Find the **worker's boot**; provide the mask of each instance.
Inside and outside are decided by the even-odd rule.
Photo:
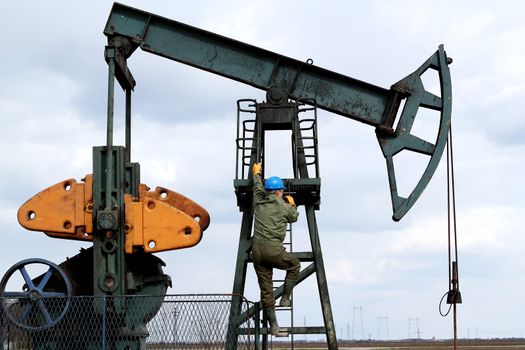
[[[283,294],[280,300],[279,306],[284,307],[290,307],[291,305],[291,296],[293,288],[295,283],[293,281],[285,280]]]
[[[265,310],[268,321],[270,324],[270,334],[276,337],[288,337],[288,333],[284,331],[281,331],[277,322],[275,311],[274,309],[267,308]]]

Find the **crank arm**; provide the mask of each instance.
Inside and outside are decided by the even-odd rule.
[[[399,221],[414,204],[423,192],[436,170],[446,145],[451,119],[451,108],[452,98],[450,73],[448,65],[453,61],[446,56],[443,45],[440,45],[438,50],[420,67],[416,71],[392,86],[391,90],[406,97],[405,103],[395,131],[388,132],[388,128],[381,127],[376,129],[377,137],[386,161],[393,209],[393,221]],[[426,155],[430,157],[427,165],[419,181],[407,198],[399,196],[393,157],[402,151],[410,151]],[[419,108],[426,108],[440,112],[439,128],[436,139],[433,144],[410,133]],[[441,96],[437,96],[425,90],[421,77],[429,68],[438,71]]]

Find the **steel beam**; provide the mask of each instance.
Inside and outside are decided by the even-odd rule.
[[[318,107],[374,126],[381,125],[386,118],[385,112],[392,96],[392,91],[311,64],[294,59],[260,48],[150,13],[124,5],[115,3],[110,14],[104,30],[108,38],[125,37],[145,51],[265,90],[276,87],[291,99],[315,99]]]
[[[446,56],[443,46],[418,69],[413,73],[386,89],[313,65],[311,60],[304,62],[150,13],[120,4],[115,3],[110,14],[104,30],[109,42],[118,46],[121,54],[117,55],[117,76],[123,87],[134,83],[124,60],[138,47],[145,51],[253,86],[266,91],[268,101],[274,103],[285,101],[289,98],[296,100],[315,100],[319,108],[374,126],[386,160],[395,221],[400,220],[418,199],[436,169],[442,154],[450,123],[451,90],[450,75],[448,65],[453,61]],[[392,157],[403,150],[417,152],[430,156],[427,167],[418,184],[406,198],[398,196]],[[411,134],[411,128],[420,107],[440,111],[440,121],[437,140],[423,140]],[[435,96],[425,90],[420,77],[429,69],[437,70],[441,89],[441,96]],[[405,104],[402,112],[398,113],[403,100]]]

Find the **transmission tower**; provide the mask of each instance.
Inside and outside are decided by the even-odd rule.
[[[412,337],[411,336],[411,325],[413,321],[414,323],[416,328],[414,332],[415,332],[416,336],[417,339],[421,339],[421,333],[419,326],[419,318],[411,319],[410,317],[408,320],[408,338]]]
[[[381,338],[381,324],[383,320],[384,322],[386,332],[386,336],[385,340],[388,340],[389,338],[388,321],[388,317],[386,316],[379,316],[378,319],[378,334],[377,339],[380,340]]]
[[[355,305],[353,308],[353,314],[352,331],[352,335],[351,339],[354,340],[355,340],[354,335],[354,331],[356,328],[355,324],[356,324],[355,320],[356,316],[356,311],[359,311],[360,322],[361,332],[362,335],[361,340],[364,340],[365,338],[364,333],[363,316],[362,309],[364,309],[360,306],[356,307]]]

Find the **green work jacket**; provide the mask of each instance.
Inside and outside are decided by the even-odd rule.
[[[259,174],[253,175],[253,189],[254,221],[254,239],[259,241],[268,242],[282,243],[286,235],[287,224],[296,222],[299,214],[295,207],[285,202],[283,198],[279,197],[273,193],[267,192],[264,188]]]

